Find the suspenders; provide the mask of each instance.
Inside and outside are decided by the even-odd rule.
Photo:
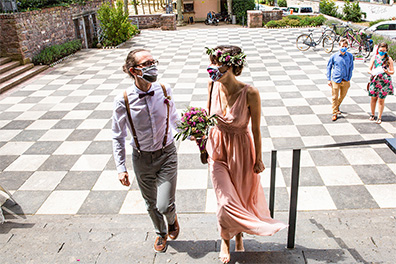
[[[127,112],[128,119],[131,125],[132,135],[136,146],[139,153],[140,153],[140,144],[139,144],[135,128],[133,123],[132,118],[130,111],[129,99],[128,101],[128,99],[126,90],[125,90],[123,96],[124,94],[124,99]],[[161,149],[165,148],[166,142],[167,142],[167,138],[169,126],[169,114],[170,108],[169,103],[165,103],[167,107],[167,113],[166,128],[164,137],[163,142],[163,148]],[[162,84],[160,84],[162,88],[163,93],[166,99],[168,97],[167,94],[165,86]]]

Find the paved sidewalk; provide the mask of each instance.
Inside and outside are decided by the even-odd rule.
[[[221,263],[218,259],[220,242],[216,228],[216,218],[214,214],[180,214],[181,233],[178,239],[170,242],[166,253],[155,253],[152,248],[155,235],[148,217],[144,215],[103,215],[97,216],[87,215],[29,216],[25,219],[11,219],[0,227],[0,253],[1,263],[95,263],[99,264],[116,263],[156,263],[160,264]],[[244,234],[245,252],[234,252],[234,240],[231,241],[231,263],[259,264],[264,263],[288,263],[292,264],[305,263],[394,263],[394,255],[396,251],[396,209],[376,209],[374,210],[359,210],[304,212],[299,212],[298,217],[296,244],[295,249],[286,249],[287,231],[283,230],[272,237],[258,237]],[[278,213],[276,217],[287,222],[287,213]]]
[[[0,227],[0,234],[17,234],[17,227],[32,221],[36,226],[43,222],[61,221],[58,231],[65,228],[62,219],[91,219],[92,223],[102,220],[104,226],[110,218],[134,222],[145,217],[145,208],[134,178],[131,188],[122,187],[117,179],[111,148],[111,116],[114,97],[131,84],[131,80],[122,72],[121,67],[129,50],[142,47],[150,50],[160,62],[160,80],[173,86],[173,97],[180,112],[190,105],[206,107],[208,77],[206,69],[209,62],[203,48],[228,43],[242,46],[247,55],[248,65],[239,79],[258,87],[262,101],[262,138],[264,163],[270,167],[270,150],[289,148],[278,153],[275,212],[285,219],[289,204],[291,164],[291,149],[307,146],[393,137],[396,133],[396,96],[389,96],[386,101],[382,125],[368,121],[369,98],[364,90],[368,79],[367,63],[357,60],[350,89],[341,108],[341,119],[331,123],[331,91],[325,78],[326,64],[330,56],[321,49],[300,52],[295,45],[296,36],[308,29],[263,29],[229,28],[220,26],[172,31],[146,30],[117,50],[84,50],[54,67],[44,75],[0,97],[0,184],[12,192],[20,206],[16,207],[0,192],[0,202],[9,222],[16,215],[29,217],[18,224],[7,223]],[[351,213],[351,219],[359,219],[360,213],[366,221],[376,221],[375,215],[380,214],[385,219],[395,215],[388,208],[396,208],[396,155],[383,144],[350,148],[303,150],[302,155],[298,207],[300,215],[343,214]],[[216,207],[214,191],[205,166],[199,163],[198,149],[193,142],[178,142],[179,172],[176,199],[179,212],[185,217],[197,217],[190,222],[199,226],[201,217],[211,222],[213,235],[206,234],[206,227],[201,227],[204,236],[198,238],[211,244],[217,237],[214,214]],[[388,245],[381,245],[379,256],[362,258],[366,261],[389,261],[383,250]],[[262,174],[262,184],[268,197],[269,169]],[[0,254],[7,249],[10,237],[2,236]],[[284,232],[279,240],[272,240],[284,247],[286,239]],[[28,241],[41,232],[23,233]],[[313,224],[307,220],[298,230],[309,229]],[[152,229],[145,227],[133,236],[138,236]],[[133,176],[131,158],[129,154],[127,166]],[[69,236],[70,241],[78,244],[79,238]],[[385,232],[380,234],[394,233],[394,225]],[[216,258],[217,254],[211,248],[208,252]],[[349,237],[361,239],[358,232]],[[158,256],[157,260],[165,256],[179,257],[171,254]],[[148,237],[147,247],[151,247],[152,239]],[[301,243],[305,247],[311,249],[317,247]],[[18,254],[16,261],[28,255]],[[390,248],[396,244],[389,238]],[[45,237],[38,236],[38,241],[45,241]],[[370,232],[374,238],[376,227]],[[328,249],[319,242],[320,249]],[[152,252],[147,250],[148,256],[153,257]],[[88,253],[90,247],[82,247]],[[129,145],[127,154],[132,152]],[[330,249],[340,249],[331,245]],[[372,210],[372,216],[366,210]]]

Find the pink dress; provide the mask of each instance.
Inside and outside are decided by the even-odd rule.
[[[225,115],[222,113],[219,90],[221,85],[217,81],[213,87],[210,114],[217,114],[218,118],[216,127],[212,128],[208,136],[207,149],[209,156],[209,162],[210,172],[217,199],[217,210],[218,226],[222,239],[230,239],[238,233],[243,232],[255,235],[267,236],[271,235],[288,226],[283,223],[271,218],[262,187],[260,181],[260,176],[253,171],[255,157],[254,144],[248,128],[248,124],[250,119],[250,112],[247,106],[247,85],[242,89],[234,104]]]

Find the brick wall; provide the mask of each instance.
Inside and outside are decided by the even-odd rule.
[[[95,0],[84,6],[76,5],[68,7],[59,7],[47,8],[42,10],[11,14],[0,14],[0,26],[1,30],[0,41],[0,55],[10,57],[14,59],[19,60],[23,63],[27,63],[45,47],[57,44],[61,44],[71,40],[76,39],[76,35],[74,23],[72,19],[72,14],[80,13],[87,10],[96,9],[104,2],[108,2],[111,0]]]
[[[273,10],[275,11],[270,10],[272,11],[262,11],[263,13],[263,21],[266,23],[272,20],[281,20],[283,15],[283,11],[279,10]]]
[[[176,30],[176,15],[174,14],[154,14],[150,15],[130,15],[129,18],[132,24],[137,25],[139,29],[157,28],[161,28],[163,30]]]
[[[161,14],[155,14],[151,15],[130,15],[129,18],[132,24],[137,25],[139,29],[156,28],[162,27],[161,26]]]
[[[250,28],[254,28],[261,27],[263,26],[262,22],[263,18],[262,11],[256,10],[258,11],[247,11],[247,26]]]

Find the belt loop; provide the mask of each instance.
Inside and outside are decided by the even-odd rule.
[[[141,152],[139,148],[137,151],[139,155],[139,159],[141,156]]]

